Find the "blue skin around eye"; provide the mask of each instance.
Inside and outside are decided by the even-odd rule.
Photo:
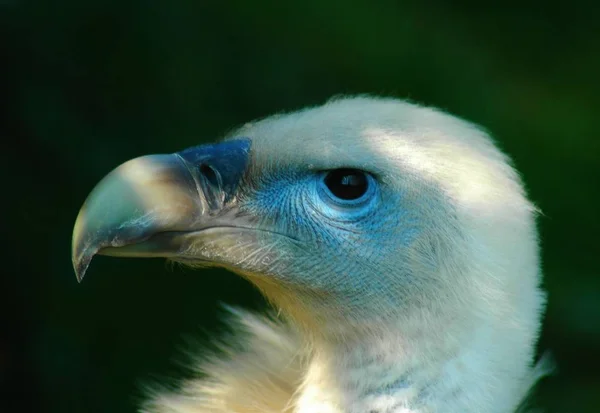
[[[338,301],[349,311],[359,310],[363,314],[380,314],[382,308],[396,308],[417,297],[435,282],[436,269],[455,259],[444,251],[453,249],[446,239],[427,236],[426,229],[445,223],[438,221],[442,216],[445,221],[455,219],[450,204],[435,187],[392,187],[385,181],[376,181],[375,197],[372,202],[361,202],[356,208],[332,206],[319,189],[323,175],[309,171],[282,169],[264,173],[260,180],[254,181],[253,191],[244,198],[244,205],[254,216],[263,217],[263,225],[295,238],[298,242],[283,246],[290,249],[283,256],[290,258],[269,275],[310,293],[305,298],[311,300]],[[371,296],[377,296],[377,300],[364,300]]]
[[[310,172],[279,172],[270,176],[265,176],[252,195],[246,199],[246,205],[255,215],[263,217],[270,226],[299,240],[303,246],[302,251],[295,255],[296,259],[284,273],[277,275],[288,281],[316,290],[327,291],[337,297],[343,297],[347,304],[359,306],[364,309],[362,298],[369,292],[376,292],[381,299],[389,301],[389,305],[398,305],[404,298],[403,293],[397,286],[416,286],[422,282],[418,274],[413,274],[409,268],[388,267],[389,256],[410,258],[413,245],[420,235],[424,224],[421,220],[414,205],[405,205],[402,191],[389,190],[377,182],[373,200],[360,203],[354,211],[350,205],[343,208],[331,205],[319,189],[321,176]],[[400,280],[400,284],[391,282],[389,276]]]
[[[311,238],[335,244],[346,241],[349,234],[360,234],[366,241],[377,244],[377,237],[385,237],[386,233],[394,233],[396,237],[400,234],[402,246],[409,246],[419,234],[419,223],[417,218],[408,214],[401,207],[391,211],[387,203],[382,200],[377,188],[378,184],[373,178],[370,183],[374,188],[367,193],[372,198],[360,202],[355,206],[351,203],[337,204],[331,201],[321,188],[322,182],[321,176],[314,174],[297,174],[282,175],[277,178],[266,179],[255,194],[252,200],[253,208],[263,216],[270,218],[285,231],[296,231]],[[405,227],[400,231],[394,231],[397,226]]]

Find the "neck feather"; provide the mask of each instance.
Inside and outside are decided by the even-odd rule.
[[[481,413],[513,413],[522,399],[531,357],[531,345],[526,338],[520,339],[517,333],[518,327],[498,318],[474,316],[458,319],[449,316],[435,323],[404,319],[400,324],[382,327],[377,334],[371,328],[368,334],[351,337],[344,340],[316,340],[312,344],[314,353],[297,402],[297,413],[438,413],[476,412]]]

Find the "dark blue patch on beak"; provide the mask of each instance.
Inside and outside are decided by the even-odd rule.
[[[226,141],[219,143],[202,145],[186,149],[177,153],[193,170],[194,175],[197,176],[209,204],[213,208],[218,208],[228,201],[233,197],[241,179],[245,172],[248,164],[251,145],[251,140],[247,138],[238,138],[240,139]]]

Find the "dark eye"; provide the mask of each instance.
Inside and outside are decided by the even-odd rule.
[[[344,168],[331,171],[326,174],[324,178],[324,183],[332,194],[339,199],[349,201],[361,198],[367,191],[369,187],[369,180],[365,172],[354,169]]]

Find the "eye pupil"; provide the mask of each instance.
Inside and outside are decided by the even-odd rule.
[[[344,168],[331,171],[325,177],[324,182],[327,187],[334,196],[343,200],[354,200],[359,198],[365,194],[368,188],[369,183],[366,174],[361,171],[353,169]]]

